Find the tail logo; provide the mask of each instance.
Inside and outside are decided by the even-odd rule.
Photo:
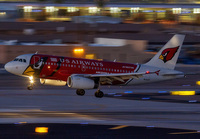
[[[163,60],[164,64],[165,63],[173,58],[177,51],[178,51],[179,47],[179,46],[172,48],[168,48],[162,51],[161,56],[160,54],[159,59]]]

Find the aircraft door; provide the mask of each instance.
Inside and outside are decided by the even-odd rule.
[[[40,67],[41,67],[43,63],[42,58],[41,60],[39,56],[34,56],[33,58],[34,62],[33,67],[35,69],[40,69]]]

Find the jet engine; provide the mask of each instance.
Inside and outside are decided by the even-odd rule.
[[[73,75],[71,76],[69,76],[67,82],[67,83],[70,88],[81,89],[93,89],[98,88],[99,85],[97,80],[97,82],[94,80],[89,78]]]
[[[59,86],[66,86],[67,82],[65,81],[58,80],[46,79],[40,79],[40,83],[44,85],[48,85]]]

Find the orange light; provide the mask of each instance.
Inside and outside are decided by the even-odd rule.
[[[79,54],[79,53],[83,53],[84,51],[84,49],[80,48],[78,49],[74,49],[74,53]]]
[[[36,133],[48,133],[48,127],[36,127],[35,130]]]

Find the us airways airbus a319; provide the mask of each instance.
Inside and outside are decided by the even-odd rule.
[[[85,93],[85,89],[97,89],[95,96],[100,98],[104,96],[104,93],[98,88],[102,85],[130,85],[146,83],[161,81],[178,78],[184,77],[184,73],[174,70],[181,48],[185,36],[177,34],[172,37],[158,53],[148,62],[144,64],[134,64],[114,62],[103,61],[84,59],[68,57],[57,56],[38,54],[26,54],[18,56],[14,60],[9,62],[5,65],[5,69],[9,72],[16,75],[27,77],[30,79],[30,84],[27,88],[32,91],[34,82],[33,79],[38,78],[40,79],[40,83],[44,85],[67,86],[71,88],[77,89],[76,91],[77,95],[83,96]]]

